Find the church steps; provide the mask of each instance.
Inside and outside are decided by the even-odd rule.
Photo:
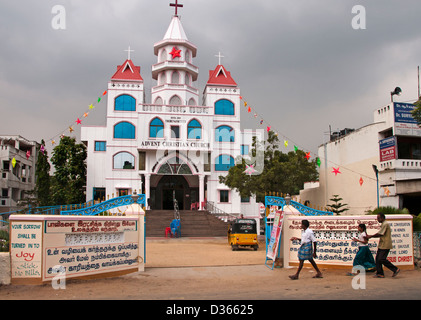
[[[206,211],[202,211],[180,210],[181,228],[181,233],[182,237],[199,237],[222,236],[226,236],[229,224],[212,215]],[[170,210],[148,210],[145,215],[146,217],[146,237],[165,237],[165,228],[170,227],[170,223],[174,218],[174,211]]]

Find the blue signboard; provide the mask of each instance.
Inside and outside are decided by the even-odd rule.
[[[399,103],[395,102],[394,105],[394,110],[395,122],[406,123],[416,124],[417,123],[415,119],[413,117],[411,112],[416,107],[412,104],[408,103]]]

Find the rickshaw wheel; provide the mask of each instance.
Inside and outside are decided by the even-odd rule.
[[[234,251],[238,250],[239,246],[238,248],[238,245],[232,245],[232,251]]]

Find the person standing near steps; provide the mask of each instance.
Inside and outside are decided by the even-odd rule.
[[[323,278],[322,274],[319,269],[314,259],[316,256],[316,251],[317,247],[316,244],[316,240],[313,231],[309,227],[309,220],[303,220],[301,226],[302,231],[302,235],[301,239],[295,237],[291,238],[291,241],[296,240],[301,241],[301,245],[298,251],[299,266],[297,271],[295,275],[288,276],[293,280],[297,280],[305,260],[309,260],[313,267],[317,273],[313,278]],[[314,249],[312,248],[314,244]]]
[[[393,273],[392,277],[395,277],[400,271],[400,269],[391,263],[387,258],[389,252],[393,247],[391,235],[391,230],[390,226],[386,220],[386,216],[382,213],[377,214],[377,220],[381,225],[380,230],[375,234],[367,237],[368,239],[373,238],[380,238],[379,240],[378,249],[375,261],[376,261],[376,273],[375,277],[380,278],[384,278],[383,265],[392,271]]]

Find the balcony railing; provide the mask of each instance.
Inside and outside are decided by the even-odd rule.
[[[393,160],[385,161],[380,163],[380,168],[381,170],[392,169],[421,169],[421,160],[407,159],[395,159]]]

